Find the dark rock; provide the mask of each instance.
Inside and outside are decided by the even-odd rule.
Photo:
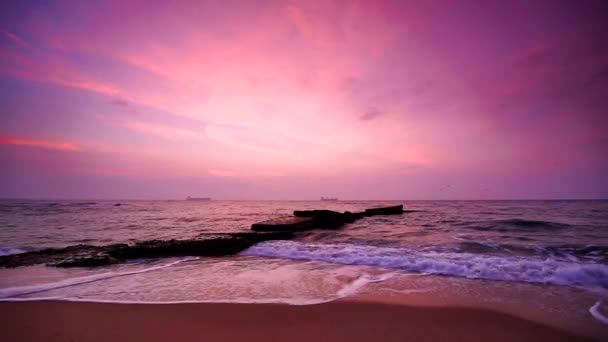
[[[344,218],[345,223],[351,223],[355,222],[356,219],[351,212],[347,211],[343,212]]]
[[[61,248],[50,248],[12,255],[0,256],[0,267],[13,267],[47,263],[48,264],[55,264],[60,262],[68,257],[78,256],[76,255],[85,256],[92,253],[102,252],[102,247],[80,244]]]
[[[301,221],[305,219],[306,225],[295,227],[299,231],[303,230],[322,229],[336,229],[341,227],[346,223],[352,222],[351,218],[344,214],[339,212],[327,210],[306,210],[304,211],[294,211],[294,217],[281,218],[281,220],[286,220]],[[290,229],[290,227],[279,227],[282,229]]]
[[[294,216],[305,217],[310,217],[315,218],[315,227],[322,229],[334,229],[339,228],[345,224],[353,222],[352,217],[344,213],[328,210],[307,210],[305,211],[294,211]]]
[[[254,231],[260,231],[264,232],[275,231],[300,231],[314,229],[315,219],[311,217],[303,217],[290,216],[286,217],[280,217],[265,221],[253,224],[250,228]]]
[[[69,246],[64,248],[52,248],[0,257],[0,267],[13,267],[40,264],[45,264],[58,267],[90,267],[114,264],[137,258],[149,258],[183,256],[220,256],[236,254],[256,243],[267,240],[290,239],[295,236],[292,232],[317,229],[336,229],[353,222],[366,216],[403,214],[404,210],[402,205],[388,207],[368,209],[364,212],[346,212],[342,213],[328,210],[316,210],[294,211],[294,217],[281,217],[251,225],[254,232],[212,234],[201,234],[198,238],[187,240],[153,240],[140,242],[133,244],[117,244],[102,246],[80,245]],[[123,205],[116,202],[116,206]]]
[[[183,256],[219,256],[236,254],[242,250],[250,247],[253,243],[242,238],[224,235],[204,239],[186,240],[153,240],[141,242],[121,248],[113,249],[106,252],[111,256],[120,259],[149,258]]]
[[[403,205],[389,207],[366,209],[366,212],[356,212],[354,213],[347,211],[343,213],[329,210],[313,210],[293,211],[294,217],[282,217],[258,223],[252,225],[252,230],[257,231],[301,231],[319,229],[338,229],[348,223],[352,223],[361,218],[376,215],[394,215],[403,213]]]
[[[253,224],[251,229],[255,231],[303,231],[317,229],[336,229],[351,221],[345,214],[328,210],[308,210],[304,211],[294,211],[294,216],[280,217],[265,221]]]
[[[344,213],[346,220],[347,223],[352,223],[361,218],[365,217],[364,213],[358,212],[353,213],[349,211],[345,211]]]
[[[229,234],[236,237],[241,237],[253,243],[256,243],[269,240],[286,240],[294,238],[294,233],[289,231],[273,231],[269,232],[252,232],[232,233]]]
[[[116,244],[103,246],[77,245],[61,248],[53,248],[5,256],[0,256],[0,267],[13,267],[40,264],[59,267],[90,267],[108,265],[124,262],[130,259],[184,256],[222,256],[236,254],[258,242],[267,240],[290,239],[294,236],[292,232],[281,232],[263,233],[245,232],[242,233],[204,234],[195,239],[185,240],[154,240],[144,241],[129,245],[125,244]]]
[[[315,218],[315,228],[320,229],[336,229],[341,227],[345,224],[354,222],[354,220],[347,214],[329,210],[307,210],[305,211],[294,211],[294,216],[305,217],[310,217]]]
[[[342,219],[344,215],[344,214],[339,212],[328,210],[306,210],[300,211],[296,210],[293,214],[297,217],[310,217],[322,219]]]
[[[114,258],[106,253],[94,253],[89,255],[81,255],[70,257],[66,259],[53,263],[46,264],[48,266],[63,267],[65,268],[72,267],[89,267],[104,266],[124,262],[124,260]]]
[[[396,206],[386,207],[376,208],[366,209],[365,211],[365,215],[367,216],[380,215],[395,215],[404,213],[403,209],[403,205],[398,205]]]
[[[366,216],[365,212],[355,212],[351,214],[353,215],[352,216],[356,219],[360,219]]]

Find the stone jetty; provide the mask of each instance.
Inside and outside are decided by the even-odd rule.
[[[41,264],[58,267],[95,267],[116,264],[139,258],[152,258],[194,256],[223,256],[236,254],[259,242],[270,240],[287,240],[295,237],[295,232],[319,229],[338,229],[347,224],[366,217],[377,215],[396,215],[404,212],[402,205],[388,207],[367,209],[363,212],[339,212],[327,210],[314,210],[294,211],[293,216],[279,217],[253,224],[251,228],[254,232],[202,234],[193,239],[181,240],[153,240],[143,241],[132,244],[115,244],[100,246],[79,244],[62,248],[50,248],[4,256],[0,256],[0,267],[14,267]]]
[[[295,235],[291,232],[271,232],[265,233],[251,232],[237,233],[203,234],[196,238],[185,240],[153,240],[143,241],[132,244],[114,244],[102,246],[84,245],[76,245],[63,248],[50,248],[12,255],[0,256],[0,267],[9,267],[26,266],[38,264],[44,264],[57,267],[90,267],[111,265],[125,262],[131,259],[191,256],[223,256],[236,254],[258,242],[272,240],[292,239]]]
[[[318,229],[338,229],[348,223],[352,223],[361,218],[379,215],[395,215],[404,213],[403,205],[367,209],[363,212],[340,212],[328,210],[314,210],[294,211],[293,216],[289,216],[281,217],[253,224],[251,228],[254,231],[298,231]]]

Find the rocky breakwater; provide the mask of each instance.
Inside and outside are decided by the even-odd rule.
[[[126,262],[130,259],[189,256],[222,256],[235,254],[261,241],[293,238],[293,232],[279,232],[258,233],[254,232],[213,234],[203,234],[194,239],[184,240],[152,240],[144,241],[133,244],[115,244],[102,246],[82,245],[76,245],[63,248],[50,248],[18,254],[4,256],[0,256],[0,267],[9,267],[26,266],[38,264],[44,264],[57,267],[89,267],[102,266]]]
[[[269,240],[282,240],[295,238],[294,232],[318,229],[336,229],[362,218],[377,215],[392,215],[404,213],[402,204],[397,206],[367,209],[363,212],[346,212],[342,213],[328,210],[315,210],[295,211],[293,216],[281,217],[258,223],[253,224],[251,228],[255,232],[207,234],[201,234],[197,238],[185,240],[153,240],[143,241],[131,244],[116,244],[100,246],[90,245],[75,245],[62,248],[50,248],[4,256],[0,256],[0,267],[14,267],[41,264],[58,267],[91,267],[111,265],[125,262],[132,259],[192,256],[223,256],[236,254],[259,242]]]
[[[280,217],[265,221],[253,224],[251,228],[254,231],[263,232],[286,231],[303,231],[317,229],[338,229],[348,223],[352,223],[361,218],[379,215],[395,215],[404,213],[403,205],[367,209],[363,212],[340,212],[328,210],[316,210],[294,211],[293,216]]]

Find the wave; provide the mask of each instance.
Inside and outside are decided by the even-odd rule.
[[[382,282],[391,278],[395,273],[387,273],[381,275],[378,277],[370,277],[369,275],[365,274],[359,277],[339,290],[337,293],[338,298],[343,298],[347,297],[356,293],[366,285],[372,283]]]
[[[608,324],[608,316],[604,315],[600,310],[601,304],[602,306],[602,301],[597,301],[589,310],[590,314],[599,321],[605,324]]]
[[[23,253],[26,251],[17,248],[7,247],[0,247],[0,256],[10,255]]]
[[[377,247],[366,245],[301,243],[293,241],[266,241],[253,246],[240,253],[246,256],[260,256],[304,260],[320,261],[341,264],[375,266],[417,272],[477,279],[542,283],[598,289],[608,289],[608,265],[596,263],[588,263],[561,261],[549,258],[545,259],[530,257],[488,255],[460,252],[419,250],[393,247]]]
[[[72,278],[50,283],[33,285],[18,286],[0,289],[0,299],[37,293],[55,289],[63,288],[113,278],[137,274],[158,270],[173,266],[182,262],[200,259],[196,257],[188,257],[190,258],[185,258],[165,264],[138,270],[119,272],[108,272],[104,273]]]
[[[273,303],[295,305],[309,305],[325,303],[348,297],[357,293],[368,284],[382,282],[391,278],[396,273],[392,272],[386,273],[374,276],[365,273],[353,280],[344,284],[333,294],[327,296],[308,297],[294,296],[265,298],[241,297],[210,299],[157,301],[159,300],[124,300],[96,298],[85,298],[65,296],[20,297],[10,297],[0,298],[0,302],[18,302],[41,301],[66,301],[100,303],[131,304],[172,304],[195,303]],[[126,272],[121,275],[136,274],[151,271],[151,268],[134,272]],[[120,275],[114,275],[110,277],[106,277],[89,281],[79,282],[76,285],[109,278],[115,277]],[[155,269],[165,268],[185,260],[181,260]],[[60,287],[52,287],[47,284],[46,289],[38,292],[54,289]],[[19,293],[22,294],[32,294],[37,292]]]
[[[566,229],[572,226],[568,224],[549,221],[520,219],[516,218],[516,219],[493,220],[478,222],[471,222],[470,227],[467,228],[478,230],[485,230],[508,231],[512,230],[517,231],[549,231]]]
[[[536,244],[517,244],[501,243],[497,241],[473,241],[460,237],[455,238],[462,241],[452,245],[436,245],[429,247],[437,251],[443,248],[444,251],[465,252],[479,254],[492,254],[525,256],[523,257],[534,256],[539,257],[544,259],[549,258],[568,261],[583,262],[593,262],[608,263],[608,246],[576,244],[544,245]],[[532,239],[522,240],[516,239],[522,241],[535,241]]]
[[[90,298],[84,298],[62,297],[57,296],[53,297],[13,298],[0,298],[0,302],[25,302],[48,301],[62,301],[73,302],[96,303],[125,304],[159,305],[182,304],[218,303],[251,304],[277,304],[300,305],[312,305],[325,303],[340,299],[333,297],[328,299],[320,298],[295,298],[289,297],[265,298],[261,299],[247,298],[222,299],[206,300],[190,300],[168,301],[125,300],[104,299]]]
[[[588,245],[583,245],[571,244],[569,245],[566,244],[562,245],[557,245],[545,246],[542,251],[553,257],[558,257],[573,260],[573,259],[594,261],[606,263],[608,262],[608,246]]]

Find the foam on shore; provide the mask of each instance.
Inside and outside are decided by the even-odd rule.
[[[375,277],[368,274],[364,274],[350,282],[345,283],[336,293],[335,295],[328,298],[309,298],[293,297],[259,298],[239,297],[230,299],[226,298],[209,300],[189,300],[167,301],[141,300],[121,300],[86,298],[74,298],[69,296],[31,297],[26,298],[6,296],[0,299],[0,301],[11,302],[52,301],[63,301],[97,303],[136,304],[182,304],[205,303],[230,303],[253,304],[272,304],[309,305],[325,303],[348,297],[356,294],[368,284],[380,282],[384,281],[392,277],[392,272]],[[44,288],[41,286],[28,286],[9,288],[0,290],[0,294],[12,293],[12,296],[16,296],[36,293],[58,288],[77,285],[115,277],[141,273],[172,266],[186,260],[180,260],[169,264],[134,272],[125,272],[111,276],[101,277],[102,275],[74,278],[60,282],[49,284]]]
[[[71,278],[55,282],[42,284],[11,287],[0,289],[0,299],[4,299],[10,297],[32,294],[45,291],[94,282],[107,279],[131,275],[149,272],[158,270],[173,266],[182,262],[194,260],[198,260],[198,257],[189,257],[174,261],[169,263],[138,270],[119,272],[108,272],[86,276]]]
[[[4,256],[9,255],[24,253],[25,251],[21,249],[17,248],[9,247],[0,247],[0,256]]]
[[[341,243],[332,244],[308,243],[293,241],[268,241],[257,244],[242,252],[241,255],[271,257],[300,260],[308,260],[350,265],[364,265],[399,269],[409,271],[476,279],[526,282],[573,286],[604,291],[608,288],[608,265],[597,263],[570,262],[548,258],[544,259],[532,257],[487,255],[485,254],[431,251],[392,247],[382,247]]]
[[[597,301],[589,310],[589,311],[594,318],[601,322],[605,324],[608,324],[608,316],[605,315],[600,312],[600,308],[602,304],[602,301]]]

